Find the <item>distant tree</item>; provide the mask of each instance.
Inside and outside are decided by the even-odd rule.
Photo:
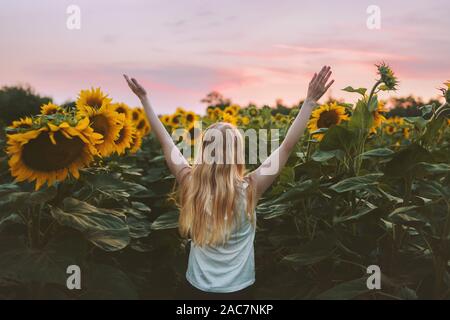
[[[231,105],[232,103],[231,99],[225,98],[222,94],[217,91],[213,91],[206,95],[207,96],[200,101],[208,106],[206,107],[218,107],[222,109],[226,107]]]
[[[439,101],[431,98],[428,102],[424,102],[422,99],[411,96],[406,97],[394,98],[389,101],[394,107],[391,108],[387,114],[388,117],[396,117],[394,116],[403,117],[412,117],[421,116],[422,114],[420,109],[424,106],[427,105],[435,104],[436,106],[440,105]]]
[[[22,117],[34,115],[39,113],[41,105],[51,102],[51,98],[47,97],[43,97],[35,93],[31,87],[13,86],[5,86],[0,89],[0,121],[5,125],[9,125],[12,121]]]
[[[74,101],[68,101],[60,105],[61,107],[71,109],[75,109],[76,107],[76,102]]]

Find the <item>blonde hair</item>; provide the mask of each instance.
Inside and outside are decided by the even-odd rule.
[[[190,171],[181,180],[179,191],[179,203],[180,207],[179,228],[181,236],[191,238],[196,245],[202,246],[209,245],[213,246],[223,244],[227,241],[234,223],[237,219],[240,212],[236,212],[238,199],[243,193],[238,190],[246,181],[249,186],[245,194],[247,201],[247,215],[251,222],[254,223],[254,197],[253,184],[249,177],[245,177],[245,165],[244,142],[241,132],[231,124],[218,122],[212,125],[203,133],[200,139],[198,154]]]

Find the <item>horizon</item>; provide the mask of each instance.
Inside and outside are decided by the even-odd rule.
[[[225,5],[198,0],[165,2],[160,0],[144,1],[70,1],[64,0],[57,3],[47,0],[32,3],[21,0],[0,3],[0,34],[3,40],[0,63],[0,86],[21,84],[28,84],[40,94],[51,97],[58,104],[75,99],[80,90],[98,86],[116,101],[122,101],[132,106],[138,105],[138,101],[129,90],[121,74],[126,73],[142,82],[149,94],[157,113],[168,113],[180,106],[201,113],[206,107],[199,101],[212,91],[218,91],[237,104],[274,105],[278,98],[290,106],[304,99],[309,80],[314,72],[326,64],[333,66],[335,83],[329,95],[353,103],[358,96],[340,91],[346,86],[371,87],[376,77],[375,63],[384,61],[390,64],[400,80],[399,90],[394,93],[382,93],[381,98],[413,96],[425,100],[440,97],[438,89],[450,76],[450,63],[447,56],[450,51],[450,22],[443,7],[449,7],[448,1],[432,0],[422,3],[391,3],[385,0],[376,1],[381,11],[381,30],[369,30],[366,25],[368,15],[366,11],[371,2],[346,0],[338,3],[287,1],[278,4],[273,1],[230,1]],[[81,30],[70,30],[66,27],[67,7],[73,4],[78,5],[81,11]]]

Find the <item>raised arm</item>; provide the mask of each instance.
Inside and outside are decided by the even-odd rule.
[[[278,176],[285,165],[289,157],[297,142],[304,133],[312,111],[316,105],[318,100],[321,98],[334,82],[334,80],[327,84],[332,72],[330,67],[324,66],[320,72],[315,74],[309,85],[307,96],[296,118],[288,131],[284,140],[278,148],[254,171],[250,175],[253,182],[255,183],[257,199],[268,189]]]
[[[163,125],[151,106],[147,96],[146,90],[133,78],[129,79],[128,75],[123,75],[130,88],[140,100],[144,108],[146,115],[155,134],[162,147],[165,159],[170,171],[176,178],[179,183],[182,177],[180,173],[184,172],[186,168],[190,168],[189,164],[175,144],[172,138]]]

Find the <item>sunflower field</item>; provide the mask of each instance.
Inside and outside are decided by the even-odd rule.
[[[258,221],[255,247],[256,271],[256,297],[264,299],[449,299],[450,293],[450,81],[445,84],[441,103],[421,106],[420,115],[409,117],[390,116],[383,99],[385,92],[397,89],[398,81],[389,66],[380,63],[377,67],[378,79],[372,88],[344,88],[355,95],[355,102],[330,101],[314,109],[306,132],[277,181],[261,200],[257,208]],[[161,150],[142,109],[114,101],[100,89],[81,90],[74,105],[56,105],[50,102],[41,106],[40,113],[21,118],[5,125],[0,136],[0,299],[175,299],[186,269],[188,249],[187,241],[179,237],[177,227],[179,213],[175,199],[176,182],[166,167]],[[177,143],[193,146],[201,131],[196,124],[201,123],[203,128],[217,121],[229,122],[243,129],[279,129],[282,139],[298,112],[298,108],[243,107],[230,103],[208,106],[203,116],[179,107],[173,114],[161,115],[160,119],[169,131],[184,127],[187,138]],[[367,266],[377,265],[382,272],[381,289],[371,290],[367,287]],[[66,285],[70,265],[79,265],[81,272],[81,290],[69,290]]]

